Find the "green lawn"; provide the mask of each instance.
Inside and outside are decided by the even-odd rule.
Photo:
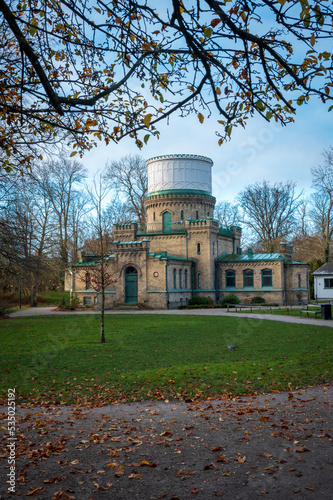
[[[332,328],[307,325],[298,325],[247,318],[221,317],[142,315],[118,315],[106,316],[106,344],[99,344],[99,321],[96,315],[18,318],[1,321],[2,380],[1,389],[2,402],[6,402],[7,389],[15,387],[19,401],[102,404],[114,401],[128,401],[151,398],[163,399],[205,397],[233,393],[246,394],[258,391],[284,390],[332,381]],[[231,352],[226,346],[232,344],[238,346],[237,350]]]
[[[303,306],[283,307],[279,308],[269,307],[263,304],[260,308],[256,307],[253,307],[252,312],[250,309],[251,305],[249,305],[249,308],[238,310],[231,308],[230,307],[229,312],[246,313],[260,314],[260,313],[264,314],[268,314],[287,315],[300,317],[300,312],[302,310],[306,308]],[[312,306],[308,306],[310,311],[317,311],[321,312],[320,305],[316,305]],[[315,314],[309,314],[309,318],[315,318]],[[308,316],[304,313],[302,313],[301,317],[306,318]],[[321,315],[319,313],[316,317],[317,319],[321,319]],[[333,317],[333,306],[331,306],[332,312],[332,319]]]

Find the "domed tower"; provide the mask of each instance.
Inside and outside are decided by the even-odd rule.
[[[160,156],[149,159],[146,163],[148,171],[148,196],[145,201],[147,216],[147,230],[160,227],[163,233],[173,232],[182,223],[187,219],[196,220],[212,218],[216,201],[212,194],[212,176],[211,171],[213,164],[212,160],[203,156],[179,154]]]

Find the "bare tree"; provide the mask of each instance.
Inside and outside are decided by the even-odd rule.
[[[109,271],[108,264],[108,258],[110,254],[112,238],[112,220],[110,216],[112,210],[107,210],[103,207],[110,193],[110,185],[106,182],[104,173],[98,172],[94,177],[91,187],[88,188],[89,200],[92,207],[92,213],[89,220],[91,231],[91,237],[90,241],[93,251],[97,256],[97,261],[94,266],[89,269],[90,286],[99,293],[101,298],[100,305],[100,325],[101,343],[105,343],[105,329],[104,325],[105,309],[105,291],[108,286],[116,281]]]
[[[239,224],[240,218],[239,209],[238,205],[233,204],[229,202],[223,201],[219,201],[221,202],[216,203],[215,207],[214,216],[219,222],[222,227],[228,227]]]
[[[140,148],[152,136],[159,136],[157,124],[175,112],[183,116],[193,113],[201,123],[214,111],[218,112],[219,144],[230,137],[233,127],[245,126],[250,116],[258,114],[268,121],[273,120],[284,125],[292,121],[297,108],[315,96],[330,107],[333,97],[331,92],[332,74],[331,50],[333,9],[331,2],[312,0],[239,0],[229,1],[207,0],[123,1],[96,0],[94,5],[86,0],[71,2],[18,2],[0,0],[0,57],[4,62],[0,76],[0,144],[3,154],[5,168],[23,168],[39,156],[38,149],[45,142],[62,139],[74,146],[73,154],[92,148],[100,139],[116,142],[129,135]]]
[[[257,183],[248,186],[238,195],[237,200],[242,208],[244,217],[242,221],[253,233],[258,243],[265,245],[267,251],[273,251],[275,241],[286,238],[292,234],[294,227],[296,212],[299,206],[301,194],[296,195],[295,190],[296,183],[290,181],[271,184],[265,180],[261,183]]]
[[[328,262],[330,259],[330,248],[333,232],[333,147],[329,147],[331,148],[323,153],[324,159],[324,164],[321,166],[315,167],[311,170],[313,178],[312,186],[316,191],[312,196],[312,206],[310,214],[322,241],[323,245],[324,262]]]
[[[127,155],[119,161],[108,162],[106,176],[109,182],[114,183],[114,187],[125,196],[127,209],[126,210],[126,216],[131,218],[133,220],[143,224],[146,220],[146,214],[144,201],[148,192],[148,184],[147,171],[144,159],[138,155]]]
[[[43,166],[38,170],[39,184],[44,190],[52,206],[52,210],[55,218],[55,230],[57,234],[60,259],[64,264],[68,264],[71,260],[75,262],[78,248],[79,223],[82,217],[87,211],[86,207],[88,200],[87,196],[80,187],[87,176],[87,171],[79,162],[68,160],[63,154],[59,159]],[[72,248],[72,255],[70,255],[70,248]]]

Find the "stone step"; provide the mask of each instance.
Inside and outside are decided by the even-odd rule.
[[[138,305],[139,304],[119,304],[113,308],[115,309],[113,310],[138,310],[140,309]]]

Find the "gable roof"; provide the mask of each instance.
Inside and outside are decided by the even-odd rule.
[[[333,274],[333,263],[326,263],[311,274],[313,275],[326,275]]]

